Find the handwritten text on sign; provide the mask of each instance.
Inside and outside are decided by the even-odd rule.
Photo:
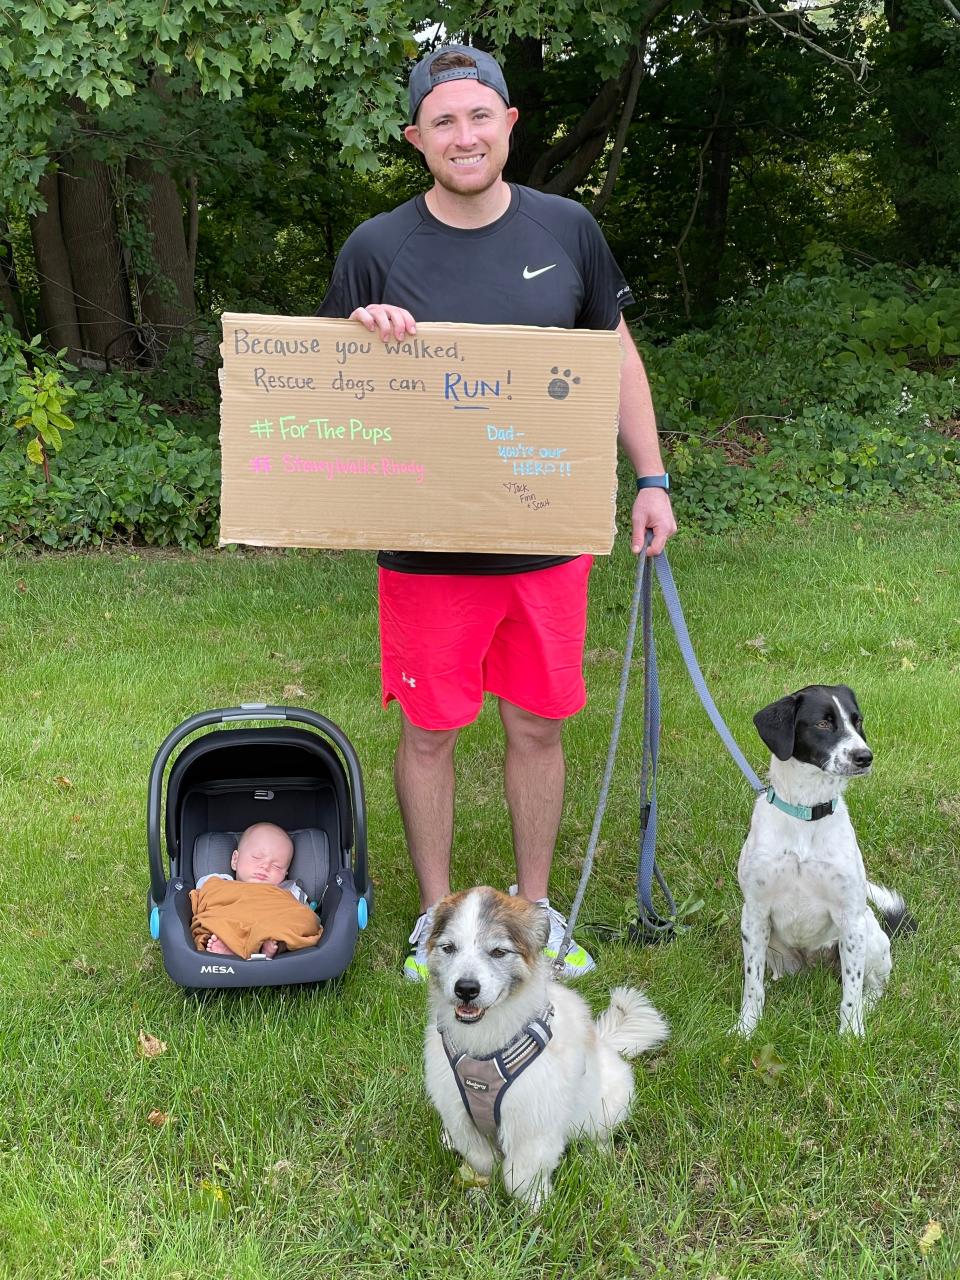
[[[229,314],[223,316],[221,445],[224,459],[220,541],[280,545],[471,551],[608,552],[612,544],[620,348],[616,333],[515,327],[421,324],[415,338],[384,343],[351,321]]]

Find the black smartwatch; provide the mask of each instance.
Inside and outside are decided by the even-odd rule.
[[[648,488],[658,488],[666,490],[670,490],[670,479],[669,474],[665,473],[657,475],[638,476],[636,480],[637,491]]]

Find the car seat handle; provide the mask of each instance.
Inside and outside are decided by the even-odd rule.
[[[151,769],[148,786],[147,821],[151,890],[153,901],[158,904],[165,898],[167,882],[161,847],[163,781],[167,764],[176,746],[192,733],[211,725],[242,720],[272,720],[299,721],[308,725],[332,742],[339,751],[347,767],[349,777],[354,836],[353,869],[357,893],[363,896],[368,890],[366,809],[360,764],[351,742],[335,723],[308,708],[255,703],[243,703],[236,707],[215,709],[197,713],[188,718],[170,732],[157,751]]]

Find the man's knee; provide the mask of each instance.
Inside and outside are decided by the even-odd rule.
[[[404,715],[402,719],[401,736],[401,749],[412,757],[425,763],[440,762],[452,757],[459,733],[459,729],[445,730],[431,730],[422,728],[414,724]]]
[[[500,704],[500,713],[508,742],[511,746],[521,749],[537,750],[555,747],[561,743],[564,720],[541,717],[501,699]]]

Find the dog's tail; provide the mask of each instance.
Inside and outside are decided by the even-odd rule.
[[[618,987],[611,990],[609,1007],[596,1018],[595,1023],[599,1037],[623,1057],[631,1058],[663,1042],[669,1036],[669,1026],[665,1019],[641,991],[633,988]]]
[[[883,927],[891,938],[896,935],[914,932],[917,928],[917,921],[908,911],[902,897],[897,893],[881,885],[867,882],[867,898],[880,910],[883,920]]]

